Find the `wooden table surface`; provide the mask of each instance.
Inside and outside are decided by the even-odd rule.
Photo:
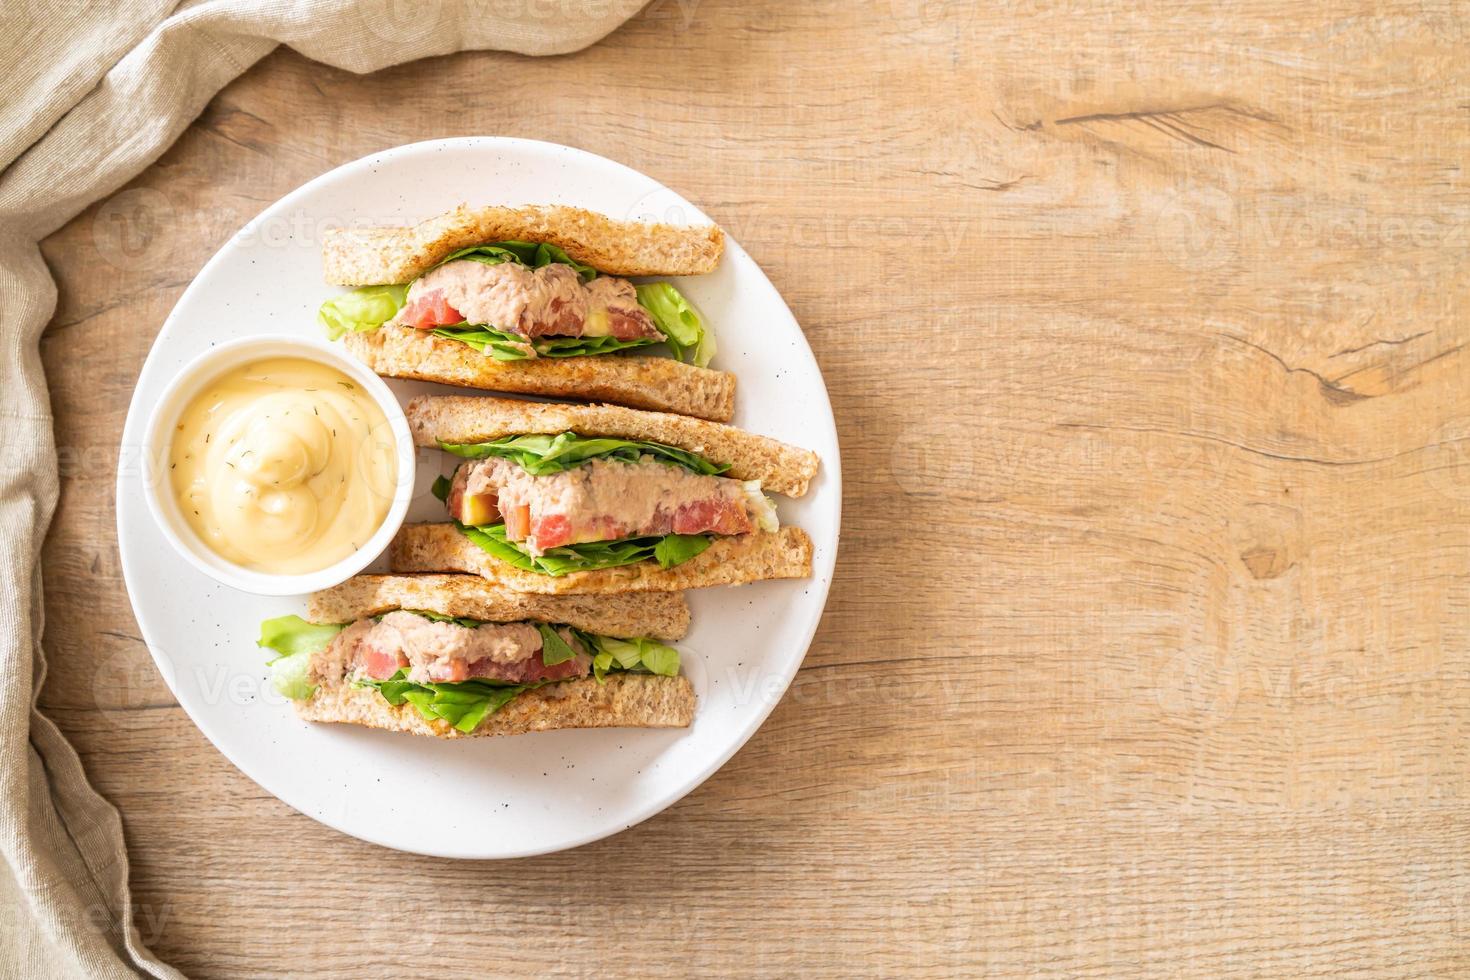
[[[1449,0],[1390,2],[968,4],[943,0],[751,5],[659,0],[599,47],[553,60],[469,53],[357,78],[278,51],[226,90],[159,164],[45,243],[62,299],[42,343],[62,448],[63,496],[44,561],[50,675],[42,698],[126,823],[141,933],[163,957],[195,976],[988,974],[1417,975],[1470,971],[1470,391],[1465,263],[1470,235],[1470,12]],[[130,392],[159,324],[205,260],[249,217],[314,175],[380,147],[470,132],[533,137],[581,146],[652,174],[698,202],[760,261],[803,323],[828,382],[844,447],[846,529],[827,616],[794,686],[760,732],[718,775],[640,830],[563,854],[505,863],[458,863],[396,854],[340,835],[287,808],[232,768],[177,707],[138,637],[119,571],[112,520],[115,454]]]

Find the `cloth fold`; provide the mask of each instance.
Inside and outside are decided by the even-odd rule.
[[[7,586],[0,598],[0,796],[0,976],[179,977],[144,948],[135,925],[120,816],[88,783],[76,752],[35,704],[44,673],[40,550],[58,495],[57,455],[37,343],[56,306],[56,289],[37,244],[91,204],[117,190],[163,153],[221,88],[281,43],[317,61],[358,73],[466,49],[507,50],[529,55],[565,54],[596,42],[638,10],[644,0],[531,0],[525,3],[375,0],[209,0],[182,3],[129,0],[98,6],[67,0],[19,0],[0,9],[0,358],[0,534],[0,565]]]

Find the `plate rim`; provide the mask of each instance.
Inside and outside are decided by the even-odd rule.
[[[118,505],[130,479],[136,478],[126,454],[139,425],[140,383],[159,350],[159,337],[173,325],[179,310],[204,278],[265,214],[361,170],[369,170],[389,156],[406,156],[446,149],[531,150],[567,153],[598,166],[612,166],[653,185],[651,193],[668,192],[689,206],[692,221],[713,223],[702,209],[663,182],[623,163],[581,148],[548,141],[506,136],[459,136],[406,143],[377,150],[327,170],[266,205],[225,241],[191,279],[156,332],[140,370],[128,406],[120,444],[114,501],[114,525],[125,592],[146,648],[179,707],[218,752],[238,771],[291,810],[346,835],[391,850],[427,856],[468,860],[508,860],[570,850],[622,833],[663,812],[699,788],[747,744],[786,695],[809,650],[826,610],[841,537],[842,483],[839,435],[827,383],[804,331],[779,290],[749,253],[726,231],[726,249],[738,254],[767,286],[796,329],[797,341],[814,367],[834,451],[831,459],[822,459],[822,476],[831,483],[834,532],[829,546],[822,549],[809,582],[820,594],[801,637],[799,655],[790,657],[780,676],[779,692],[752,711],[738,733],[691,776],[681,778],[674,788],[651,795],[626,820],[546,845],[492,849],[487,851],[449,850],[421,844],[408,846],[348,827],[327,813],[307,812],[266,784],[254,765],[245,765],[226,746],[203,711],[197,714],[178,694],[170,667],[162,662],[151,630],[140,613],[128,569],[132,563],[122,531],[122,509]]]

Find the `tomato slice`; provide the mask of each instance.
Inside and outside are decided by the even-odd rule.
[[[710,532],[721,534],[738,534],[748,532],[752,526],[746,511],[735,501],[716,499],[692,502],[680,507],[675,513],[672,524],[674,533],[683,534],[694,534]]]
[[[440,326],[462,323],[465,318],[448,303],[442,290],[432,290],[419,295],[407,304],[400,316],[400,323],[419,329],[433,329]]]
[[[399,669],[408,665],[407,659],[398,651],[364,644],[359,654],[360,669],[369,677],[376,680],[385,680],[391,678]]]
[[[568,544],[572,538],[572,527],[570,519],[564,514],[539,515],[531,524],[530,535],[535,539],[538,547],[544,550]]]

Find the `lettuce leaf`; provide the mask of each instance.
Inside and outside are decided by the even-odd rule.
[[[295,614],[266,620],[262,624],[258,646],[271,649],[284,656],[297,654],[301,652],[314,653],[325,648],[344,626],[340,624],[311,624]]]
[[[466,617],[452,617],[425,610],[409,609],[400,610],[435,622],[448,622],[472,629],[484,625],[485,621]],[[375,618],[381,619],[381,616]]]
[[[579,633],[579,637],[593,654],[593,674],[600,683],[608,672],[618,669],[628,671],[640,670],[664,676],[677,676],[680,664],[679,654],[676,649],[648,638],[624,639]]]
[[[712,544],[712,538],[708,535],[670,534],[662,537],[654,547],[654,557],[661,567],[667,569],[688,561],[705,551]]]
[[[511,260],[537,269],[554,263],[570,265],[584,281],[591,281],[599,275],[593,267],[574,260],[563,249],[548,243],[536,243],[521,241],[504,241],[460,249],[443,258],[434,268],[452,261],[465,259],[493,266]]]
[[[508,684],[480,679],[449,683],[415,682],[408,680],[406,670],[400,669],[391,679],[382,681],[363,678],[356,682],[359,686],[375,688],[392,706],[410,702],[426,720],[443,720],[464,733],[472,732],[484,719],[525,691],[541,684]]]
[[[540,337],[530,340],[520,335],[486,326],[463,323],[432,330],[434,335],[464,343],[480,353],[502,361],[526,360],[532,356],[526,349],[529,345],[538,356],[551,358],[596,355],[624,349],[647,346],[660,342],[651,338],[620,340],[611,336],[589,337]]]
[[[641,666],[651,673],[662,676],[678,676],[680,665],[680,656],[675,648],[645,639],[639,639]]]
[[[316,689],[309,679],[311,657],[326,647],[343,628],[343,624],[312,624],[295,615],[287,615],[262,622],[258,646],[273,650],[281,655],[269,661],[273,686],[282,695],[293,700],[308,699]]]
[[[729,466],[710,462],[698,454],[674,447],[652,442],[600,437],[583,437],[571,432],[564,432],[558,435],[523,435],[475,444],[440,443],[440,448],[454,455],[467,459],[505,458],[514,461],[530,474],[539,476],[565,471],[594,458],[613,459],[631,463],[636,462],[644,455],[650,455],[660,462],[679,466],[702,475],[717,475],[727,471]]]
[[[635,287],[639,303],[649,312],[658,327],[665,335],[669,348],[677,360],[707,368],[717,351],[713,332],[707,329],[699,313],[673,285],[667,282],[639,284]]]
[[[316,690],[316,686],[310,682],[311,653],[302,652],[287,656],[279,657],[269,662],[272,686],[281,695],[292,700],[308,700]]]
[[[325,328],[329,340],[335,340],[348,332],[364,332],[376,329],[395,316],[405,303],[408,285],[380,285],[363,287],[325,301],[318,310],[318,321]]]
[[[553,666],[571,660],[576,656],[576,652],[557,631],[554,627],[548,624],[539,624],[538,629],[542,639],[542,662],[544,666]]]
[[[584,543],[553,548],[538,556],[533,556],[517,543],[507,539],[504,523],[479,527],[455,523],[457,528],[476,545],[494,557],[526,571],[558,577],[574,572],[622,566],[652,559],[659,561],[661,567],[668,568],[689,560],[707,548],[713,539],[706,535],[674,535],[635,537],[613,541]],[[660,544],[670,538],[689,539],[666,547],[661,556],[658,550]]]

